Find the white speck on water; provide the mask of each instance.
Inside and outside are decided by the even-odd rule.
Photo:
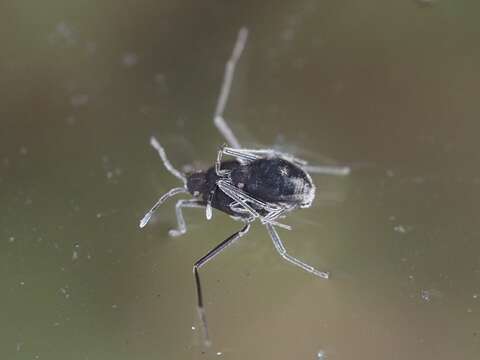
[[[79,255],[77,251],[75,249],[72,254],[72,261],[76,261],[78,259]]]
[[[11,236],[9,238],[9,242],[12,243],[15,241],[15,237]]]
[[[467,308],[467,312],[470,313],[474,312],[473,311],[471,308]]]
[[[220,356],[224,353],[220,352],[217,352],[216,355],[218,356]]]
[[[431,300],[431,295],[429,291],[427,290],[421,290],[421,298],[426,302],[430,302]]]
[[[70,298],[70,294],[68,292],[66,288],[61,288],[59,289],[62,294],[64,295],[65,299],[69,299]]]
[[[480,296],[477,294],[473,294],[473,298],[476,299],[478,299]]]
[[[410,275],[408,276],[409,280],[413,281],[414,280],[414,276],[412,275]]]
[[[132,52],[129,52],[124,54],[123,53],[121,61],[124,66],[127,67],[132,67],[136,65],[138,61],[138,55]]]
[[[433,289],[429,289],[421,290],[421,297],[425,302],[429,302],[433,300],[434,299],[439,299],[443,297],[443,293],[440,291],[436,289],[432,288]]]
[[[193,331],[196,330],[195,326],[191,326],[191,330]]]
[[[56,32],[63,36],[63,37],[67,39],[72,37],[73,33],[72,29],[64,22],[61,22],[57,24],[56,28]]]
[[[21,349],[23,345],[23,342],[18,342],[16,345],[16,350],[18,353]]]
[[[28,151],[28,149],[24,146],[22,146],[19,151],[20,154],[23,155],[27,155]]]
[[[409,232],[413,229],[412,228],[411,226],[397,225],[395,226],[394,227],[394,231],[399,233],[404,234]]]
[[[114,309],[117,309],[118,307],[118,305],[116,304],[112,304],[112,306],[110,306]]]
[[[394,171],[389,169],[389,170],[386,171],[386,175],[389,177],[394,177],[395,175]]]
[[[76,43],[75,34],[71,26],[67,24],[68,23],[62,21],[57,24],[54,31],[50,34],[48,38],[51,43],[62,43],[62,42],[67,45],[72,45]]]
[[[70,102],[73,107],[80,107],[86,105],[89,101],[89,96],[86,94],[74,94],[76,95],[72,95],[70,99]]]
[[[326,355],[325,351],[321,350],[319,351],[318,351],[317,355],[317,359],[321,360],[326,359]]]

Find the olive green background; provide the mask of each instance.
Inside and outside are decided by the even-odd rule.
[[[469,1],[225,1],[59,1],[5,0],[0,5],[0,359],[8,359],[340,359],[480,359],[480,243],[479,239],[480,161],[480,89],[479,2]],[[208,223],[202,210],[185,210],[190,232],[180,238],[168,238],[167,230],[175,225],[174,200],[164,205],[146,228],[139,230],[138,221],[162,193],[179,184],[165,169],[147,141],[152,134],[161,141],[175,166],[210,167],[223,140],[211,121],[226,62],[241,26],[249,27],[250,36],[238,69],[225,117],[246,146],[275,146],[317,164],[334,161],[355,167],[349,178],[314,177],[319,191],[313,208],[298,210],[285,220],[294,230],[278,230],[291,253],[333,275],[328,281],[313,277],[283,261],[275,251],[265,229],[257,224],[243,239],[201,270],[213,346],[203,348],[196,313],[191,264],[241,226],[217,211]]]

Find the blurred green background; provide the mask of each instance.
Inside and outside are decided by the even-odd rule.
[[[480,71],[479,22],[480,3],[471,1],[239,1],[60,1],[4,0],[0,5],[0,241],[0,359],[413,359],[480,359],[480,248],[478,222],[480,193],[479,104]],[[168,238],[167,230],[175,225],[174,200],[163,206],[146,229],[138,229],[138,221],[161,194],[179,183],[165,169],[147,141],[152,134],[161,141],[174,165],[211,166],[222,139],[211,121],[226,62],[240,26],[248,26],[251,34],[238,68],[226,116],[242,143],[251,146],[276,146],[318,165],[330,159],[356,168],[349,178],[314,177],[319,190],[314,207],[296,212],[284,221],[295,229],[279,232],[290,252],[317,267],[331,271],[331,281],[318,280],[283,261],[275,251],[265,229],[258,225],[243,239],[201,270],[213,347],[203,348],[195,308],[192,263],[240,226],[218,211],[208,223],[202,210],[185,210],[190,232],[180,238]]]

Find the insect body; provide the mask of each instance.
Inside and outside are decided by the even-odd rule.
[[[289,226],[278,222],[294,209],[310,207],[315,197],[315,186],[309,173],[316,173],[332,175],[348,175],[350,171],[349,167],[326,166],[310,166],[304,161],[284,153],[268,149],[243,149],[223,118],[223,113],[230,89],[235,65],[244,47],[247,35],[247,29],[241,29],[231,58],[227,64],[222,87],[214,117],[214,123],[230,145],[219,148],[214,166],[204,171],[184,174],[173,167],[160,144],[153,136],[150,142],[160,156],[167,170],[183,182],[183,186],[172,189],[162,196],[140,222],[140,227],[144,227],[149,221],[152,215],[165,200],[180,193],[190,193],[194,198],[177,200],[176,213],[178,227],[169,231],[170,236],[180,236],[188,230],[181,210],[186,207],[205,208],[207,220],[212,217],[212,207],[243,223],[242,228],[220,243],[201,258],[193,266],[193,270],[197,294],[198,309],[207,341],[208,337],[199,270],[207,262],[249,231],[251,222],[258,220],[265,225],[276,249],[283,259],[317,276],[327,279],[330,274],[319,270],[288,254],[277,232],[277,227],[291,230]],[[230,160],[223,160],[223,156],[230,156]]]
[[[274,210],[282,210],[282,213],[298,207],[307,207],[311,205],[315,195],[315,187],[310,176],[301,168],[273,151],[270,157],[260,157],[253,160],[245,159],[241,162],[237,160],[229,161],[222,161],[219,165],[219,172],[214,166],[207,170],[194,173],[187,177],[187,189],[193,195],[200,196],[200,203],[205,206],[209,205],[234,217],[238,217],[252,222],[257,218],[264,219]],[[233,149],[226,148],[220,151],[232,151]]]

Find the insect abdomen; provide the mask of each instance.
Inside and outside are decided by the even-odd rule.
[[[315,192],[315,188],[308,174],[299,167],[284,159],[280,158],[274,158],[270,159],[259,159],[233,170],[231,175],[233,183],[238,187],[252,196],[262,201],[277,203],[277,202],[296,203],[301,206],[308,206],[313,200]]]

